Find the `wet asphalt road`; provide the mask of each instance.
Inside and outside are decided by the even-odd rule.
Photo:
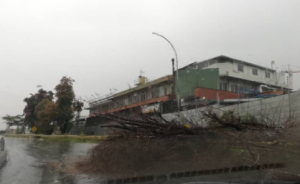
[[[81,155],[85,155],[89,149],[93,147],[96,144],[88,143],[57,142],[50,142],[33,139],[12,138],[6,137],[6,148],[8,151],[8,160],[7,162],[0,171],[0,183],[3,184],[70,184],[93,183],[100,183],[101,179],[96,177],[94,178],[89,178],[83,175],[75,176],[68,176],[64,174],[56,172],[51,172],[48,167],[45,166],[44,161],[54,160],[58,160],[64,157],[74,156]]]
[[[44,141],[36,139],[20,138],[15,138],[5,137],[6,144],[6,148],[8,151],[8,162],[0,169],[0,184],[89,184],[110,183],[109,180],[98,177],[100,176],[72,175],[68,175],[50,170],[45,164],[45,161],[58,160],[70,157],[85,155],[96,144],[90,143],[57,142],[51,141]],[[245,183],[251,183],[250,180],[254,179],[258,179],[259,182],[256,181],[252,183],[261,183],[259,178],[265,178],[265,172],[254,171],[252,172],[245,172],[233,174],[234,175],[224,174],[207,176],[203,176],[198,178],[191,178],[187,180],[183,179],[169,180],[160,183],[168,184],[181,183],[198,183],[194,181],[211,181],[215,180],[219,182],[228,183],[227,181],[243,181],[248,181]],[[167,175],[161,174],[164,178]],[[156,183],[159,181],[149,182],[152,183]],[[236,180],[236,178],[242,178],[241,179]],[[282,181],[278,183],[286,183]],[[117,180],[114,181],[118,184]],[[266,184],[267,182],[262,182]]]

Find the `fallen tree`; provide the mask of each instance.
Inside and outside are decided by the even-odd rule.
[[[169,121],[162,117],[161,113],[147,114],[143,114],[142,112],[138,111],[134,117],[127,117],[111,114],[99,115],[111,120],[112,124],[100,126],[110,129],[110,139],[127,138],[136,138],[134,137],[145,138],[169,137],[176,136],[217,136],[221,137],[226,136],[230,136],[239,140],[239,136],[246,137],[250,140],[264,141],[277,140],[283,137],[292,129],[297,127],[298,125],[292,116],[288,118],[280,124],[265,120],[259,121],[254,117],[248,114],[243,116],[236,116],[233,111],[222,112],[222,115],[219,115],[211,109],[209,109],[200,112],[207,123],[205,126],[191,121],[181,116],[179,118]]]
[[[130,117],[126,117],[114,114],[99,115],[111,120],[112,124],[101,126],[109,129],[109,136],[105,141],[101,141],[95,148],[90,151],[90,156],[82,162],[78,163],[79,168],[83,168],[87,171],[114,177],[124,175],[129,176],[146,173],[156,172],[181,168],[208,168],[212,169],[211,165],[222,167],[238,165],[243,164],[247,166],[263,165],[274,162],[286,162],[281,155],[282,152],[297,153],[295,147],[286,146],[287,140],[291,143],[296,143],[297,139],[291,138],[298,126],[293,117],[288,118],[280,124],[268,121],[259,121],[251,115],[242,116],[238,116],[231,111],[221,113],[217,113],[208,107],[205,111],[200,112],[207,123],[205,126],[197,122],[188,120],[182,116],[170,121],[163,118],[161,114],[157,113],[151,114],[144,114],[138,111],[135,116]]]

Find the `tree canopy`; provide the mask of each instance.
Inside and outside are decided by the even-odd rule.
[[[7,124],[7,128],[8,127],[16,125],[18,126],[19,125],[23,125],[24,119],[22,116],[24,115],[17,115],[13,116],[6,114],[8,115],[3,116],[2,118],[5,122]]]
[[[37,129],[36,133],[47,134],[51,134],[53,130],[54,126],[58,126],[61,132],[65,133],[69,130],[71,121],[74,117],[76,111],[78,115],[82,110],[83,102],[75,99],[75,94],[73,90],[73,82],[75,82],[72,78],[63,76],[60,82],[55,88],[55,94],[51,91],[46,91],[42,89],[38,90],[37,94],[30,94],[31,96],[24,99],[26,105],[23,111],[25,116],[24,125],[30,128],[36,125]]]
[[[24,99],[24,101],[26,104],[25,108],[24,108],[23,112],[25,115],[24,125],[26,125],[30,128],[34,126],[34,123],[38,120],[36,116],[36,110],[35,112],[36,106],[44,99],[48,99],[46,100],[52,101],[54,97],[54,95],[52,91],[46,91],[42,89],[41,89],[35,94],[30,94],[31,96]]]
[[[72,78],[63,76],[60,82],[55,88],[56,94],[55,92],[57,112],[57,116],[56,121],[57,119],[57,125],[59,126],[62,133],[66,133],[68,129],[68,126],[70,126],[70,122],[74,117],[74,112],[80,112],[82,109],[83,103],[75,99],[75,94],[73,88],[73,83],[76,81],[72,79]]]

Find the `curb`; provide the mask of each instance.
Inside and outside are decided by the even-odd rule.
[[[3,151],[0,151],[0,168],[2,168],[4,164],[7,160],[7,150]]]

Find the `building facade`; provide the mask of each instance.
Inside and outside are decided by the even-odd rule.
[[[232,99],[236,98],[251,97],[261,94],[269,94],[275,91],[281,91],[280,95],[290,90],[286,81],[285,73],[276,72],[276,70],[264,67],[247,62],[235,59],[225,56],[219,56],[214,58],[200,62],[195,62],[184,67],[180,70],[188,70],[218,69],[218,87],[205,89],[206,88],[195,88],[195,97],[201,98],[208,97],[211,99],[225,100],[227,98]]]
[[[200,62],[194,62],[178,70],[179,79],[177,85],[173,71],[173,75],[168,75],[149,82],[146,77],[140,75],[134,87],[93,101],[89,103],[90,116],[109,113],[124,112],[130,115],[130,109],[142,107],[143,112],[163,111],[163,108],[169,104],[173,107],[176,102],[176,86],[178,85],[181,104],[195,103],[192,99],[203,99],[215,101],[223,101],[235,99],[250,98],[254,98],[258,95],[265,94],[279,95],[289,90],[286,81],[285,74],[277,72],[275,70],[225,56],[220,56]]]
[[[171,100],[173,95],[173,75],[169,75],[157,79],[152,81],[147,81],[146,77],[140,76],[136,83],[136,87],[131,88],[118,93],[112,95],[108,95],[107,97],[94,101],[89,104],[90,115],[95,115],[99,113],[104,114],[109,113],[113,113],[122,111],[132,109],[136,107],[144,107],[145,111],[159,110],[159,103],[162,102]]]
[[[259,91],[260,93],[267,92],[273,89],[288,89],[288,86],[286,82],[285,74],[283,73],[276,72],[276,70],[235,59],[225,56],[219,56],[214,58],[200,62],[196,62],[186,66],[182,69],[200,69],[219,68],[219,75],[220,79],[219,84],[219,89],[225,91],[238,92],[238,89],[244,88],[246,89]]]

